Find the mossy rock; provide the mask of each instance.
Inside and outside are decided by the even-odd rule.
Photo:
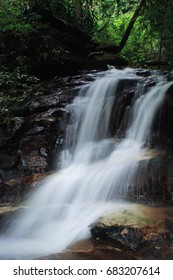
[[[165,220],[152,217],[141,211],[137,211],[133,210],[121,210],[115,213],[110,214],[104,217],[101,217],[95,224],[91,225],[91,234],[94,240],[98,242],[107,242],[115,246],[122,246],[134,251],[138,252],[143,253],[149,252],[149,250],[158,251],[163,247],[168,245],[172,240],[172,235],[166,226]]]

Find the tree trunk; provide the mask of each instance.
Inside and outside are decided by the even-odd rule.
[[[119,51],[121,51],[125,45],[129,37],[135,23],[138,17],[140,12],[144,5],[146,1],[147,0],[141,0],[134,13],[131,19],[127,28],[119,45]]]

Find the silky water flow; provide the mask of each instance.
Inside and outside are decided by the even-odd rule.
[[[133,104],[130,109],[130,117],[128,127],[123,140],[115,141],[115,138],[109,136],[109,123],[112,107],[116,99],[116,91],[119,81],[125,79],[141,79],[135,74],[135,70],[128,68],[124,70],[112,69],[97,77],[96,81],[81,90],[79,94],[67,108],[71,115],[71,123],[67,126],[66,135],[66,146],[60,157],[61,166],[59,171],[55,174],[46,179],[44,183],[39,186],[25,203],[25,209],[20,210],[20,214],[13,219],[12,223],[0,239],[0,259],[24,259],[33,258],[65,250],[69,245],[79,240],[89,236],[89,225],[102,215],[108,212],[113,211],[122,206],[123,202],[119,203],[118,199],[126,196],[130,183],[133,178],[137,168],[137,162],[144,152],[144,146],[150,131],[154,115],[164,98],[164,95],[170,84],[160,77],[156,77],[157,82],[156,86],[152,87],[144,95],[140,84],[137,86]]]

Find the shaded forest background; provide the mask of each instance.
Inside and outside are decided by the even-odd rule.
[[[57,75],[72,74],[76,73],[79,69],[98,68],[110,62],[114,65],[121,66],[128,65],[138,67],[147,65],[159,67],[163,65],[171,69],[173,62],[173,0],[104,0],[100,1],[96,0],[5,0],[0,2],[0,105],[0,114],[5,125],[11,125],[19,120],[11,114],[10,105],[16,102],[22,102],[31,95],[35,95],[42,94],[44,90],[43,85],[40,81]]]

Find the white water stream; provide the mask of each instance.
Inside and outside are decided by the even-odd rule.
[[[133,69],[120,70],[112,69],[92,83],[87,90],[83,89],[79,95],[68,108],[73,116],[73,122],[67,129],[66,149],[62,152],[61,161],[61,169],[56,174],[49,177],[32,195],[27,202],[27,206],[10,226],[5,235],[0,238],[0,259],[13,258],[17,259],[28,258],[33,258],[44,255],[62,251],[73,242],[89,236],[89,225],[103,214],[117,208],[122,207],[122,203],[118,203],[116,199],[121,198],[126,196],[130,183],[136,171],[138,159],[143,155],[144,151],[143,147],[149,134],[153,118],[156,111],[164,98],[164,94],[171,84],[161,79],[156,86],[151,88],[146,94],[142,95],[137,87],[135,98],[131,110],[131,120],[129,120],[129,127],[126,132],[124,139],[116,143],[114,138],[109,138],[109,120],[113,103],[116,101],[116,88],[120,79],[138,79]]]

